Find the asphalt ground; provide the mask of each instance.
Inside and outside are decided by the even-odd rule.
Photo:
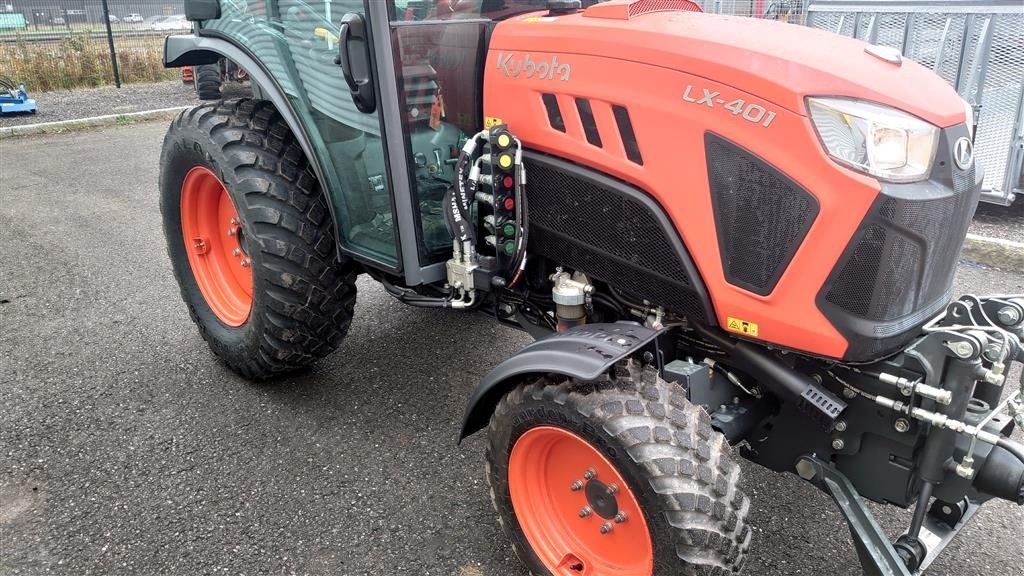
[[[363,278],[351,333],[340,349],[313,369],[273,385],[249,385],[218,364],[188,318],[171,274],[158,217],[156,181],[162,122],[0,141],[0,575],[387,574],[497,576],[525,575],[498,526],[486,491],[481,434],[456,447],[455,437],[466,397],[489,368],[527,343],[527,337],[480,317],[406,307]],[[777,475],[745,463],[755,536],[746,574],[858,574],[858,564],[843,521],[828,498],[791,475]],[[928,573],[949,576],[1019,576],[1024,565],[1024,508],[990,502]],[[1024,276],[962,264],[958,272],[958,290],[977,293],[1024,292]],[[877,507],[880,523],[895,535],[909,522],[909,511]]]

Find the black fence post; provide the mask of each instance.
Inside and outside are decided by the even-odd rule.
[[[102,0],[103,17],[107,36],[115,85],[119,89],[121,86],[121,82],[112,32],[110,18],[110,14],[107,0]]]

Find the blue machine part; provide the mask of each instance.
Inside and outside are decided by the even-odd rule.
[[[10,90],[0,91],[0,114],[19,113],[36,113],[37,107],[35,100],[28,97],[24,84],[20,84],[17,90]]]

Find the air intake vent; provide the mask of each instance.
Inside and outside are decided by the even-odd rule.
[[[627,109],[621,106],[613,106],[613,112],[627,157],[630,161],[643,166],[643,160],[636,137],[634,133],[630,117]]]
[[[548,93],[543,93],[542,98],[546,111],[549,123],[552,128],[561,132],[566,132],[566,128],[557,99],[556,95]]]
[[[602,3],[591,6],[585,10],[584,16],[589,17],[626,20],[641,15],[655,12],[676,11],[703,12],[700,5],[688,0],[635,0],[629,3]]]
[[[616,287],[698,321],[714,322],[710,301],[695,267],[672,224],[656,202],[639,190],[575,164],[535,153],[528,153],[524,156],[527,172],[531,176],[526,194],[530,204],[530,249],[556,262],[583,271],[597,279],[611,283]]]
[[[771,293],[806,236],[819,211],[817,199],[779,171],[740,147],[711,133],[706,133],[705,138],[709,182],[724,273],[727,281],[760,295]]]
[[[602,142],[589,100],[582,98],[575,98],[576,105],[587,141],[592,145],[602,148]]]

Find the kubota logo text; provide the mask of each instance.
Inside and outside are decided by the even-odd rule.
[[[551,60],[534,61],[529,53],[520,59],[513,53],[499,53],[497,63],[498,69],[502,70],[507,77],[518,77],[522,75],[526,78],[534,78],[548,80],[557,79],[563,81],[568,81],[571,74],[571,66],[566,63],[559,63],[557,56],[552,56]]]

